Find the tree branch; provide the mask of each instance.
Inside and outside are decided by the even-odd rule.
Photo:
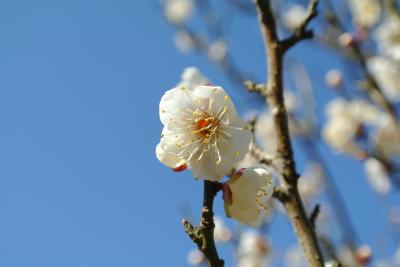
[[[214,231],[215,225],[213,219],[214,214],[213,211],[213,202],[215,197],[217,193],[221,188],[221,184],[217,182],[208,181],[204,181],[204,187],[203,206],[201,216],[201,222],[199,227],[196,227],[184,219],[183,223],[184,229],[193,242],[197,245],[199,249],[204,255],[210,267],[224,267],[224,260],[220,259],[215,245],[214,236]]]
[[[286,50],[279,38],[277,34],[276,21],[269,0],[256,0],[257,7],[266,50],[266,59],[268,63],[268,71],[267,75],[268,79],[267,87],[268,89],[267,100],[274,116],[274,125],[276,134],[277,152],[277,158],[282,161],[283,165],[282,174],[282,190],[286,193],[276,195],[285,207],[306,259],[312,267],[322,267],[324,263],[322,254],[318,245],[316,235],[312,225],[305,211],[298,192],[297,183],[299,176],[296,171],[289,131],[288,126],[288,118],[284,103],[283,94],[283,64],[284,54]],[[308,22],[316,15],[313,14],[303,22],[304,28],[304,32]],[[281,198],[283,194],[287,198]]]

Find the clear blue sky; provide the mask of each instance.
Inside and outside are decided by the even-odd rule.
[[[182,56],[174,47],[171,28],[161,18],[156,1],[108,0],[70,0],[66,1],[36,0],[0,1],[0,267],[80,267],[187,266],[186,253],[193,246],[181,229],[182,207],[189,206],[195,217],[200,211],[202,183],[194,181],[188,172],[176,174],[158,163],[153,153],[160,136],[161,126],[158,117],[158,106],[161,95],[176,83],[183,68],[192,65],[197,66],[215,82],[227,88],[236,103],[243,95],[226,80],[220,71],[198,56]],[[364,241],[372,245],[377,242],[377,235],[382,232],[383,211],[371,214],[380,204],[367,186],[356,161],[341,158],[334,169],[342,193],[348,201],[353,220],[359,227]],[[264,58],[255,17],[235,21],[231,34],[236,60],[261,79],[264,72]],[[283,246],[292,242],[293,236],[286,220],[280,219],[281,223],[272,229],[272,243]],[[310,61],[321,60],[321,54],[312,54],[300,47],[293,52]],[[315,71],[317,88],[322,86],[322,72],[330,67],[315,65],[309,69]],[[323,101],[333,96],[322,88],[317,90],[318,97]],[[251,105],[250,101],[238,107],[242,111]],[[223,214],[220,203],[216,213]],[[222,252],[229,256],[229,246]]]

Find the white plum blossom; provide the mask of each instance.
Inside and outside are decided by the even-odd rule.
[[[191,89],[184,86],[180,86],[167,91],[160,100],[160,119],[164,127],[157,150],[157,156],[160,161],[169,167],[177,165],[178,161],[189,168],[195,178],[203,178],[207,180],[218,180],[225,175],[231,172],[237,162],[241,160],[249,150],[252,139],[252,134],[244,122],[238,115],[230,98],[222,88],[217,86],[198,86]]]
[[[373,190],[380,194],[385,195],[390,191],[391,185],[390,179],[388,176],[388,172],[385,166],[378,160],[374,158],[370,157],[370,158],[366,159],[364,165],[367,178]]]
[[[358,26],[362,27],[369,28],[373,26],[379,21],[381,12],[381,7],[379,1],[375,0],[350,0],[349,3],[350,7],[353,17],[353,22]]]
[[[374,34],[377,42],[379,51],[384,55],[387,55],[395,60],[400,61],[400,19],[393,15],[387,17],[384,21],[376,30]]]
[[[283,14],[282,19],[284,26],[291,30],[294,30],[299,27],[304,20],[306,15],[307,10],[304,6],[297,4],[291,4]]]
[[[226,215],[240,222],[251,226],[255,228],[259,227],[262,223],[269,210],[269,204],[273,191],[273,177],[271,172],[264,168],[258,167],[249,167],[251,168],[242,169],[233,174],[227,183],[224,185],[228,187],[228,190],[224,190],[224,204]]]
[[[247,230],[240,235],[239,243],[237,253],[238,258],[238,262],[237,267],[264,267],[267,265],[268,245],[266,241],[265,237],[261,236],[257,231]]]
[[[388,58],[379,56],[375,56],[368,59],[367,64],[369,70],[373,74],[381,88],[383,93],[390,101],[395,102],[400,102],[400,64]]]
[[[195,0],[165,0],[164,3],[164,12],[167,19],[172,23],[177,24],[181,24],[185,22],[190,16],[194,7],[195,2],[193,1]]]

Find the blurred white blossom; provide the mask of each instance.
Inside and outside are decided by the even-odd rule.
[[[282,21],[285,27],[286,27],[291,30],[294,30],[299,27],[304,20],[306,15],[306,9],[304,6],[297,4],[291,4],[286,10],[283,14],[282,17]]]
[[[336,98],[326,105],[325,112],[327,116],[327,120],[322,130],[322,136],[326,143],[330,145],[334,149],[338,152],[345,153],[356,153],[359,149],[357,145],[354,140],[355,137],[361,124],[361,122],[358,117],[352,114],[348,104],[345,100],[340,98]]]
[[[258,117],[255,126],[255,135],[257,143],[261,146],[265,153],[270,154],[276,154],[276,139],[273,116],[273,111],[269,110],[264,110]],[[292,119],[298,108],[298,101],[296,97],[292,91],[288,90],[284,92],[284,97],[286,110],[289,115],[289,127],[290,133],[294,136],[298,135],[307,130],[300,123],[302,122],[299,121],[295,124]]]
[[[198,249],[194,249],[190,251],[189,252],[187,256],[187,260],[190,265],[195,266],[197,266],[206,263],[205,257],[203,253],[199,250]]]
[[[175,33],[174,40],[175,44],[179,51],[186,54],[191,52],[195,49],[196,45],[196,41],[187,31],[183,30],[180,30]]]
[[[311,162],[307,167],[303,174],[299,180],[299,184],[298,185],[300,194],[306,201],[309,200],[314,197],[322,191],[324,186],[323,170],[319,164],[314,162]]]
[[[400,245],[399,245],[396,250],[393,257],[393,261],[396,267],[400,266]]]
[[[206,77],[195,67],[189,67],[185,68],[181,75],[181,79],[180,83],[178,83],[176,87],[184,87],[190,90],[192,90],[196,87],[202,85],[208,85],[211,83],[210,82],[207,77]]]
[[[259,167],[249,167],[251,168],[242,169],[234,173],[226,184],[228,190],[224,191],[224,204],[226,215],[240,222],[251,226],[255,228],[259,227],[270,210],[268,204],[272,196],[274,186],[272,173],[267,169]]]
[[[343,47],[345,48],[349,47],[353,45],[355,41],[355,37],[351,33],[347,32],[343,32],[338,38],[338,44]]]
[[[229,97],[221,87],[213,86],[197,86],[192,90],[184,86],[180,86],[167,91],[163,96],[160,102],[160,118],[164,128],[162,134],[160,143],[157,150],[157,156],[160,161],[169,167],[171,167],[170,157],[166,162],[167,155],[175,158],[175,165],[182,161],[191,171],[195,178],[203,178],[207,180],[218,180],[225,175],[231,172],[237,162],[240,161],[249,150],[252,139],[252,134],[243,121],[238,115],[234,106]]]
[[[338,152],[343,153],[356,154],[360,149],[355,139],[359,133],[360,129],[364,124],[369,126],[376,125],[383,116],[381,111],[374,106],[363,100],[357,100],[349,102],[342,98],[337,98],[326,104],[325,111],[327,118],[327,120],[322,130],[322,136],[326,143],[327,143]]]
[[[291,247],[290,247],[286,250],[284,258],[285,266],[288,267],[307,267],[308,265],[304,257],[302,252],[298,246],[293,246]]]
[[[376,56],[377,57],[372,57],[368,59],[367,64],[369,70],[373,74],[381,88],[383,93],[390,101],[395,102],[400,102],[400,64],[388,58],[384,57]],[[399,47],[399,53],[400,51],[400,45]],[[398,26],[400,27],[400,23]]]
[[[386,116],[381,118],[372,138],[372,142],[374,146],[379,152],[381,155],[387,159],[389,159],[392,157],[400,155],[400,125],[398,122],[394,122],[389,116]]]
[[[386,18],[382,24],[376,29],[375,34],[375,38],[377,42],[379,50],[383,55],[386,55],[400,62],[400,19],[392,14]]]
[[[167,19],[172,23],[177,24],[181,24],[185,22],[190,16],[194,7],[195,2],[193,1],[195,0],[165,0],[164,3],[164,12]]]
[[[370,184],[373,190],[380,194],[384,195],[388,193],[389,192],[391,187],[391,183],[389,178],[388,176],[388,172],[385,166],[378,160],[374,158],[370,157],[370,158],[366,159],[364,165],[365,171],[368,181]]]
[[[238,267],[266,267],[267,265],[268,245],[265,238],[255,231],[248,230],[242,233],[240,237],[237,253],[238,259]]]
[[[225,41],[223,40],[217,40],[213,42],[212,42],[209,47],[208,50],[208,57],[213,61],[218,63],[223,61],[228,51],[228,47]]]
[[[232,237],[232,233],[230,229],[227,227],[222,218],[218,216],[214,216],[214,222],[215,226],[214,233],[214,238],[216,242],[219,242],[224,243],[230,241]]]
[[[334,88],[340,87],[343,81],[343,79],[341,71],[337,69],[332,69],[328,71],[325,76],[325,81],[328,86]]]
[[[378,22],[380,18],[381,8],[379,1],[375,0],[349,0],[349,3],[350,7],[353,17],[353,22],[358,26],[369,28],[373,26]]]
[[[369,261],[371,260],[372,254],[372,249],[367,245],[361,245],[356,249],[355,253],[357,260],[361,265],[362,266],[366,266]]]

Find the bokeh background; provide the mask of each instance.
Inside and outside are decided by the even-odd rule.
[[[99,0],[37,1],[16,0],[0,2],[0,267],[80,267],[187,266],[186,254],[194,246],[182,230],[181,219],[187,215],[197,222],[201,205],[202,183],[193,179],[189,172],[175,173],[158,162],[154,153],[162,127],[158,117],[158,104],[163,93],[179,81],[181,72],[185,67],[196,66],[214,82],[227,90],[242,113],[249,109],[260,108],[261,104],[255,97],[227,79],[221,70],[203,57],[194,54],[184,55],[176,49],[173,39],[174,29],[164,20],[158,1]],[[326,161],[335,161],[332,170],[341,194],[345,199],[350,216],[360,235],[360,243],[370,245],[378,257],[390,257],[397,243],[388,235],[387,210],[399,195],[383,199],[373,193],[363,175],[361,163],[333,154],[327,146],[320,145]],[[264,80],[265,66],[264,52],[256,16],[238,16],[235,10],[226,9],[227,14],[231,11],[228,42],[235,61],[260,82]],[[323,105],[336,94],[324,85],[324,73],[332,67],[338,67],[340,62],[324,51],[301,44],[291,51],[291,55],[304,63],[311,74],[318,105],[318,117],[323,118]],[[288,220],[280,215],[269,232],[270,243],[277,248],[286,248],[296,242]],[[233,266],[232,245],[226,244],[220,248],[228,266]],[[223,216],[220,197],[217,196],[216,213]],[[295,153],[302,171],[303,155]],[[227,219],[228,224],[235,227],[231,220]]]

